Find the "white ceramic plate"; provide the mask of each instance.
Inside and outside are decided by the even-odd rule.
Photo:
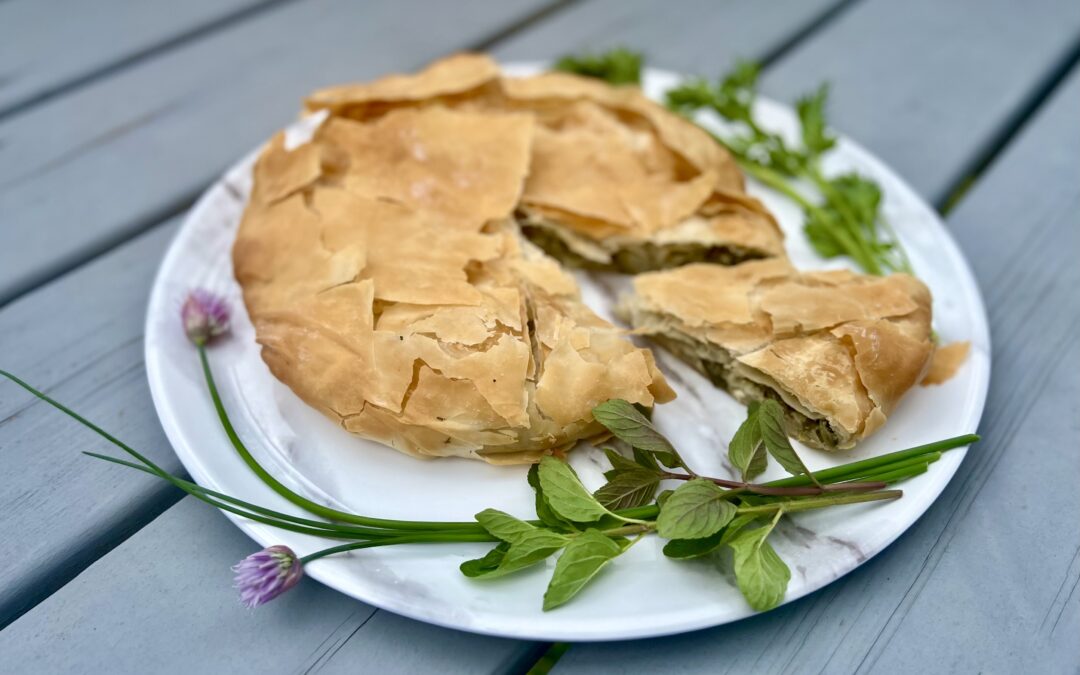
[[[146,327],[146,361],[151,392],[164,428],[182,462],[198,483],[277,510],[301,513],[258,481],[235,454],[218,424],[192,348],[182,333],[177,312],[188,290],[201,286],[226,296],[235,315],[233,335],[212,347],[211,357],[226,404],[243,439],[274,476],[314,500],[359,513],[392,518],[466,520],[484,508],[495,507],[524,518],[533,516],[531,491],[525,480],[525,467],[496,467],[464,459],[421,461],[350,435],[306,405],[272,377],[262,362],[231,271],[230,249],[250,183],[251,153],[205,193],[189,215],[165,257],[151,294]],[[573,641],[627,639],[675,633],[729,622],[753,614],[728,575],[712,560],[672,561],[662,556],[660,542],[653,536],[630,549],[569,604],[545,614],[540,604],[554,561],[500,580],[476,581],[459,574],[459,563],[483,554],[489,544],[416,545],[364,551],[318,560],[307,567],[307,574],[357,599],[415,619],[464,630],[517,638]],[[897,230],[919,275],[933,290],[935,326],[943,341],[970,340],[972,355],[956,377],[940,387],[917,388],[906,397],[883,430],[854,451],[832,456],[804,449],[803,458],[816,469],[977,430],[990,372],[988,327],[984,307],[970,269],[936,214],[894,173],[854,142],[842,138],[826,167],[827,172],[854,169],[879,181],[885,192],[884,214]],[[903,484],[904,497],[894,502],[841,507],[797,515],[770,539],[793,570],[786,601],[794,600],[844,575],[891,543],[929,507],[961,464],[964,449],[947,453],[930,471]],[[680,397],[657,411],[655,421],[696,469],[708,475],[730,475],[725,464],[725,444],[746,414],[740,405],[679,362],[660,353],[660,363]],[[803,239],[800,212],[784,199],[752,183],[750,188],[777,216],[787,234],[790,256],[802,269],[836,267],[817,258]],[[262,545],[282,543],[303,554],[337,543],[275,529],[230,515],[235,524]],[[579,276],[585,298],[595,310],[610,317],[611,295],[626,279]],[[589,487],[600,486],[606,461],[597,450],[580,447],[571,461]],[[797,125],[791,109],[762,99],[758,111],[766,126],[793,135]],[[655,97],[679,79],[674,74],[651,70],[644,79],[646,92]],[[507,69],[522,75],[538,67],[521,64]],[[782,475],[773,465],[766,479]]]

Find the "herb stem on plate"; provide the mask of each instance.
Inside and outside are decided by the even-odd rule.
[[[219,394],[208,359],[205,345],[197,345],[198,351],[205,379],[219,420],[231,443],[241,458],[264,483],[281,496],[311,513],[333,520],[380,528],[408,530],[480,530],[475,522],[463,522],[407,521],[368,517],[337,510],[312,501],[293,491],[281,483],[262,467],[242,442],[230,421]]]
[[[742,506],[738,507],[738,513],[743,515],[760,514],[770,514],[779,511],[786,513],[816,509],[839,505],[898,499],[904,494],[899,490],[887,490],[874,492],[841,494],[793,499],[758,505]]]

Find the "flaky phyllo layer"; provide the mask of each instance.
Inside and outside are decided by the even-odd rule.
[[[455,109],[528,114],[534,121],[528,171],[514,214],[526,236],[566,264],[636,273],[699,261],[729,263],[783,255],[783,236],[771,215],[745,191],[743,178],[731,156],[704,131],[645,97],[636,87],[613,87],[598,81],[555,72],[526,78],[501,78],[496,63],[481,55],[459,55],[442,60],[416,75],[390,77],[368,84],[340,86],[315,92],[306,102],[308,111],[328,110],[334,116],[367,122],[396,109],[441,106]]]
[[[361,120],[330,116],[308,143],[287,151],[280,135],[265,148],[254,169],[254,188],[233,249],[235,272],[265,360],[275,376],[347,430],[417,456],[465,456],[496,462],[525,462],[599,432],[590,408],[615,397],[650,406],[674,397],[648,351],[637,347],[581,303],[575,283],[554,261],[522,238],[511,217],[522,201],[539,126],[533,113],[473,106],[395,105],[453,95],[453,90],[419,89],[387,80],[376,86]]]
[[[649,335],[745,403],[772,397],[786,406],[788,433],[811,446],[832,450],[849,448],[881,427],[901,397],[918,381],[932,357],[930,292],[922,283],[910,276],[869,277],[846,271],[797,273],[785,259],[746,262],[732,267],[699,264],[635,277],[633,296],[625,298],[619,310],[641,334]]]

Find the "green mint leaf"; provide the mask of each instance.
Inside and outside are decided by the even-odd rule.
[[[784,414],[781,405],[774,400],[768,399],[761,403],[758,410],[758,417],[762,440],[769,453],[790,473],[794,475],[811,475],[809,470],[791,445],[784,430]]]
[[[730,543],[744,528],[763,516],[756,514],[740,514],[735,517],[723,530],[720,541],[721,545]]]
[[[582,484],[573,469],[567,464],[551,456],[545,456],[539,464],[539,481],[549,505],[559,516],[574,522],[588,523],[596,521],[606,515],[611,515]]]
[[[675,468],[684,467],[681,458],[671,452],[655,451],[651,453],[655,459],[668,468]]]
[[[487,554],[480,558],[466,561],[460,565],[460,569],[463,574],[468,577],[473,578],[484,576],[495,571],[503,560],[510,544],[501,541],[499,544],[490,550]]]
[[[538,519],[548,527],[556,530],[569,531],[576,531],[574,524],[558,515],[550,506],[543,492],[539,479],[538,464],[532,464],[529,469],[527,476],[528,482],[535,492],[535,508]]]
[[[686,559],[704,556],[718,549],[722,544],[722,538],[725,530],[721,530],[707,537],[695,539],[673,539],[664,544],[663,551],[665,556],[675,559]]]
[[[741,514],[732,519],[728,525],[718,532],[705,538],[695,539],[673,539],[664,546],[663,551],[666,556],[677,559],[683,559],[704,556],[727,544],[733,539],[748,525],[762,516],[750,514]]]
[[[637,468],[620,472],[594,493],[594,497],[605,507],[610,510],[616,510],[646,505],[651,502],[659,485],[660,479],[659,475],[652,471]]]
[[[657,496],[656,501],[657,505],[661,508],[665,505],[667,501],[674,492],[674,490],[668,489],[663,491]]]
[[[633,448],[632,452],[637,465],[650,471],[659,472],[661,471],[659,463],[653,453],[639,448]]]
[[[676,461],[677,465],[685,468],[685,464],[671,443],[653,426],[651,422],[627,401],[620,399],[613,399],[596,406],[592,411],[594,418],[621,440],[629,444],[634,448],[654,453],[663,453],[666,459]]]
[[[462,566],[462,572],[473,578],[497,578],[531,566],[544,560],[567,545],[573,539],[568,536],[535,527],[533,531],[522,535],[513,543],[504,542],[507,546],[501,554],[491,551],[483,558],[472,561],[467,561],[468,567]]]
[[[755,402],[748,407],[747,416],[734,435],[728,447],[728,454],[729,460],[734,467],[740,471],[743,481],[750,481],[765,470],[767,460],[759,423],[759,405]]]
[[[695,539],[707,537],[717,532],[731,521],[736,514],[737,507],[725,498],[725,491],[709,481],[702,479],[695,479],[685,483],[675,490],[662,507],[657,521],[657,531],[660,536],[670,539]]]
[[[621,47],[617,47],[605,52],[563,56],[556,61],[553,67],[555,71],[567,72],[603,80],[614,85],[640,84],[643,54]]]
[[[484,578],[497,578],[527,568],[544,560],[562,548],[562,544],[558,546],[551,545],[549,541],[544,545],[534,544],[526,542],[521,544],[511,545],[507,551],[502,561],[496,569],[483,575]]]
[[[547,611],[564,604],[576,595],[609,562],[625,550],[620,544],[595,529],[589,529],[572,541],[566,548],[557,561],[553,576],[544,595],[543,609]]]
[[[766,540],[767,535],[773,530],[773,524],[762,527],[741,531],[727,544],[732,548],[734,555],[734,569],[737,583],[742,593],[752,608],[758,611],[765,611],[779,605],[783,600],[791,574],[788,567]]]
[[[642,469],[638,462],[624,456],[612,448],[604,448],[604,452],[612,466],[613,470],[618,472],[630,470],[630,471]]]
[[[478,523],[491,535],[510,544],[516,544],[526,540],[537,542],[545,542],[541,533],[545,533],[550,536],[548,540],[554,544],[560,541],[564,544],[567,540],[565,535],[540,529],[528,523],[503,512],[493,509],[487,509],[475,515]]]
[[[835,147],[836,138],[827,128],[825,121],[825,109],[829,88],[827,83],[823,83],[815,92],[799,99],[796,104],[797,111],[801,127],[803,145],[808,155],[815,158]]]

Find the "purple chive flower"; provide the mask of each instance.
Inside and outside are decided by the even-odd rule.
[[[235,575],[235,587],[239,589],[241,602],[249,608],[253,608],[265,604],[296,585],[303,576],[302,564],[294,552],[288,546],[274,545],[250,555],[231,568]]]
[[[207,291],[200,289],[196,289],[189,294],[182,307],[181,314],[184,329],[189,339],[197,345],[202,345],[206,344],[215,337],[223,334],[229,330],[229,311],[227,303],[221,298]]]

